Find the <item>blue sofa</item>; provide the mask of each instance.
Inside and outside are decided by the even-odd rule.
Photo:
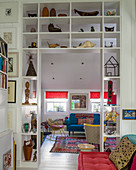
[[[78,117],[75,115],[80,114],[82,113],[72,113],[71,113],[69,117],[66,121],[67,127],[67,131],[69,131],[69,136],[71,131],[74,132],[75,131],[80,132],[84,132],[84,125],[82,125],[78,124]],[[83,117],[81,118],[83,119],[87,117],[85,115],[91,114],[92,115],[94,119],[93,124],[95,125],[99,125],[100,123],[100,114],[98,113],[90,113],[86,114],[88,113],[84,114],[82,112]]]

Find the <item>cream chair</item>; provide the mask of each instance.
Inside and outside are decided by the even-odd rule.
[[[94,144],[98,144],[98,151],[100,151],[100,125],[94,125],[88,124],[84,124],[85,130],[86,139],[88,143]],[[106,136],[104,139],[104,143],[106,140]]]

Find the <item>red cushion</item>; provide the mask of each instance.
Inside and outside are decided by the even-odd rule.
[[[132,165],[130,170],[136,170],[136,153],[133,159]]]
[[[111,153],[105,152],[81,152],[79,153],[78,162],[78,170],[101,170],[99,169],[104,170],[117,170],[117,169],[114,165],[109,159],[109,154]]]

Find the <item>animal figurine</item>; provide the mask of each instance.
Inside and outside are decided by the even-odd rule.
[[[51,48],[55,48],[60,45],[58,44],[49,44],[47,41],[47,43],[50,49]]]
[[[49,33],[50,32],[62,32],[61,29],[62,28],[58,28],[54,27],[54,26],[51,22],[48,26]]]
[[[85,41],[83,44],[83,45],[78,46],[77,48],[91,48],[95,46],[96,44],[93,43],[89,41]]]
[[[87,12],[79,11],[75,9],[74,8],[74,12],[79,14],[81,16],[97,16],[99,13],[99,11]]]

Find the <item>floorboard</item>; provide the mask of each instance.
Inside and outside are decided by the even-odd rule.
[[[54,141],[50,141],[47,139],[46,138],[41,148],[41,162],[38,169],[32,168],[17,168],[17,170],[77,170],[78,168],[78,154],[66,153],[55,153],[49,152],[51,149],[54,143]],[[70,135],[73,136],[77,136],[76,134],[74,135]],[[82,137],[82,134],[81,135]]]

